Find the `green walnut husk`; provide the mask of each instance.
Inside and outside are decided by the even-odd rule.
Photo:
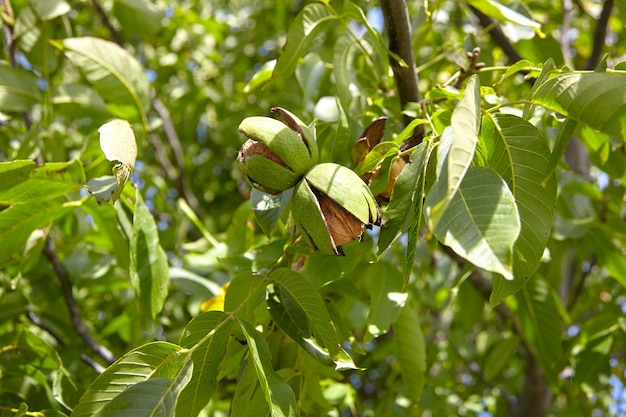
[[[380,211],[375,199],[368,187],[358,175],[350,169],[334,163],[323,163],[315,166],[309,171],[296,187],[292,201],[292,213],[296,223],[304,233],[307,240],[316,248],[329,255],[343,255],[341,246],[351,242],[361,237],[365,228],[380,222]]]
[[[282,108],[275,107],[270,110],[282,118],[283,122],[272,118],[256,116],[244,119],[239,127],[239,131],[248,139],[243,145],[239,152],[237,160],[240,170],[254,187],[267,193],[276,194],[294,186],[312,166],[318,162],[318,151],[314,136],[305,124],[293,114]]]

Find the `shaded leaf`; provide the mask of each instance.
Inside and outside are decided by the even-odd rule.
[[[314,343],[327,350],[331,359],[335,359],[338,353],[338,343],[336,333],[329,314],[319,293],[301,274],[286,268],[280,268],[269,274],[272,281],[285,291],[281,300],[285,312],[290,314],[288,323],[293,323],[293,319],[299,320],[303,323],[296,327],[295,336],[293,331],[287,332],[296,342],[301,343],[305,339],[314,339],[310,341],[306,341],[307,345]],[[305,348],[307,352],[311,350],[310,346]]]
[[[394,339],[397,344],[397,358],[406,390],[405,394],[414,404],[420,400],[425,381],[426,361],[426,350],[423,332],[416,312],[406,306],[401,310],[397,320],[393,325],[394,335]]]
[[[527,283],[517,295],[519,306],[519,316],[522,329],[525,337],[537,350],[539,354],[538,360],[545,366],[549,365],[556,357],[560,352],[562,337],[561,338],[562,326],[562,322],[552,292],[547,282],[539,276],[537,276],[527,282]]]
[[[162,20],[165,16],[164,11],[160,9],[150,0],[117,0],[114,2],[113,13],[123,27],[125,32],[148,36],[157,33],[162,27]]]
[[[587,124],[593,128],[623,140],[626,136],[626,74],[618,72],[610,73],[567,73],[556,76],[541,84],[532,96],[532,102],[573,119]]]
[[[254,188],[252,188],[250,195],[250,199],[255,218],[257,222],[265,234],[270,237],[271,233],[278,222],[284,211],[291,199],[293,194],[293,188],[288,189],[279,194],[275,195],[265,193]]]
[[[226,314],[216,311],[210,311],[196,316],[186,325],[180,340],[180,346],[194,349],[191,358],[193,365],[193,371],[190,381],[181,392],[176,410],[176,416],[183,416],[196,417],[209,402],[217,387],[218,369],[224,357],[229,339],[233,321],[223,322]],[[201,341],[201,345],[197,346]]]
[[[273,369],[270,349],[260,333],[248,323],[238,318],[238,320],[247,342],[249,352],[255,367],[259,383],[271,412],[272,417],[291,417],[296,415],[296,401],[294,393],[291,388]]]
[[[224,311],[229,312],[237,311],[237,316],[245,320],[252,321],[254,310],[263,302],[265,294],[265,290],[267,283],[263,276],[254,274],[251,272],[247,271],[235,276],[230,282],[226,291],[224,303]]]
[[[7,65],[0,65],[0,111],[13,112],[20,112],[29,111],[31,107],[39,102],[41,98],[36,76],[29,72],[22,69],[13,68]]]
[[[370,306],[367,318],[368,325],[366,334],[364,338],[365,343],[369,343],[374,338],[386,333],[392,324],[396,321],[408,298],[408,293],[404,292],[404,277],[402,273],[390,263],[381,261],[368,266],[365,277],[370,295]]]
[[[400,174],[394,186],[390,201],[381,226],[380,236],[378,242],[378,253],[381,254],[397,237],[401,232],[405,232],[413,222],[419,223],[422,216],[415,216],[416,212],[421,211],[423,196],[424,177],[426,164],[432,150],[432,145],[430,141],[425,141],[418,145],[411,155],[411,161],[403,170]]]
[[[153,320],[162,309],[168,292],[169,274],[167,257],[159,242],[159,237],[155,221],[142,199],[139,190],[137,190],[130,246],[130,279],[136,294],[136,298],[139,303],[141,316],[144,321]]]

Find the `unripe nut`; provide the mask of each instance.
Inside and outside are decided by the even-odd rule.
[[[292,213],[295,221],[311,244],[325,254],[343,255],[341,245],[351,242],[361,237],[365,228],[380,222],[380,212],[375,199],[368,187],[358,175],[350,169],[334,163],[323,163],[313,167],[297,185],[292,201]]]
[[[244,119],[239,127],[239,131],[248,139],[239,151],[237,160],[240,170],[252,184],[258,189],[265,192],[276,194],[294,186],[311,167],[317,162],[318,152],[314,137],[305,124],[292,114],[282,108],[273,108],[272,112],[276,113],[283,118],[284,123],[273,118],[256,116]]]

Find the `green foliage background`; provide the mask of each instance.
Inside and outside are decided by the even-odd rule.
[[[90,0],[1,0],[3,50],[0,55],[0,412],[4,415],[148,415],[373,415],[586,416],[624,413],[626,277],[624,199],[626,116],[626,50],[623,2],[481,1],[408,2],[421,102],[400,104],[379,2]],[[255,195],[237,170],[235,160],[243,139],[236,129],[245,116],[268,115],[271,106],[282,106],[315,126],[321,161],[345,164],[363,176],[380,167],[369,187],[380,193],[393,159],[410,155],[390,200],[381,198],[384,225],[344,248],[344,258],[316,253],[301,240],[288,211],[289,194],[272,200],[282,209],[262,215]],[[99,204],[81,185],[112,171],[99,146],[97,128],[114,117],[131,121],[137,138],[138,161],[119,202]],[[353,162],[351,152],[363,129],[380,116],[388,117],[383,140],[360,165]],[[404,147],[416,126],[425,128],[421,145]],[[483,66],[473,66],[467,53],[478,46]]]

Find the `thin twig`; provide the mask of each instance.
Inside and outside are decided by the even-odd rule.
[[[94,7],[102,22],[112,35],[116,44],[123,47],[124,42],[122,34],[116,29],[108,17],[104,9],[98,0],[92,0]]]
[[[93,360],[93,359],[86,355],[82,354],[81,356],[81,360],[86,363],[93,368],[96,373],[100,374],[102,373],[107,369],[101,365]]]
[[[64,265],[60,261],[56,253],[52,239],[49,235],[46,239],[43,250],[43,254],[51,265],[55,274],[58,278],[61,286],[62,294],[69,311],[71,323],[75,331],[91,349],[108,363],[112,364],[116,359],[112,352],[102,345],[97,342],[87,327],[81,319],[80,310],[73,295],[72,286],[68,275]]]
[[[163,123],[163,130],[174,155],[175,162],[177,166],[177,177],[173,181],[176,185],[179,191],[189,204],[195,211],[199,211],[200,207],[199,201],[193,193],[191,189],[187,175],[185,171],[185,164],[183,147],[175,128],[169,112],[167,108],[158,97],[154,96],[152,103],[153,108],[161,119]]]
[[[418,88],[418,79],[413,51],[410,22],[409,18],[407,5],[405,0],[380,0],[381,7],[389,40],[389,51],[396,55],[390,57],[390,64],[393,71],[401,106],[403,108],[409,103],[420,103],[420,94]],[[424,134],[424,130],[423,125],[419,125],[414,131],[413,137],[409,140],[413,142],[412,146],[418,145],[422,141]],[[411,122],[411,117],[404,115],[404,120],[405,126]],[[394,57],[398,57],[402,60],[400,61]]]
[[[560,44],[561,50],[565,64],[572,69],[574,69],[574,67],[571,56],[570,47],[570,41],[569,39],[573,6],[572,0],[562,0],[562,21],[560,31]]]
[[[597,23],[594,32],[592,51],[585,65],[585,69],[590,70],[595,69],[600,62],[604,48],[606,39],[608,22],[614,6],[614,0],[605,0],[600,16],[597,20]]]
[[[64,346],[67,344],[56,331],[55,329],[51,327],[48,323],[43,322],[34,312],[28,311],[26,315],[31,322],[36,326],[47,332],[51,336],[55,339],[60,346]]]

